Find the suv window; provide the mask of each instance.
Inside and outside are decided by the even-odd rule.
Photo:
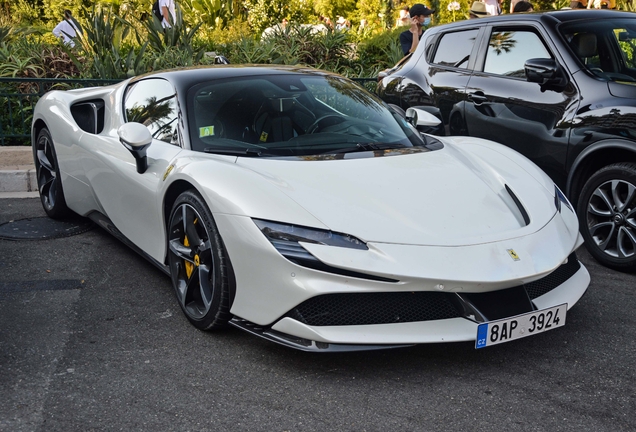
[[[178,114],[175,90],[168,81],[161,79],[146,79],[135,83],[127,88],[124,100],[126,122],[137,122],[146,125],[152,134],[153,138],[170,143],[178,144],[177,123]]]
[[[568,44],[574,55],[580,60],[581,64],[597,77],[631,85],[636,81],[636,19],[614,19],[613,20],[577,21],[564,24],[559,30]]]
[[[526,78],[524,67],[525,61],[532,58],[552,58],[552,57],[537,34],[528,30],[519,31],[509,30],[495,31],[491,34],[484,66],[484,72],[518,78]]]
[[[478,33],[478,29],[471,29],[471,30],[448,33],[442,35],[433,60],[433,63],[446,66],[450,66],[464,69],[468,68],[469,59]]]

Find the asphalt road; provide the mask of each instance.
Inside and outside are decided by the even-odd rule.
[[[193,328],[182,315],[167,277],[107,233],[98,228],[67,238],[31,241],[0,241],[0,431],[492,431],[636,431],[636,276],[615,272],[599,266],[583,249],[578,254],[593,276],[588,293],[568,314],[565,327],[533,337],[476,351],[472,343],[439,344],[364,353],[316,354],[297,352],[233,329],[218,333],[204,333]],[[38,199],[1,199],[0,222],[44,216]]]

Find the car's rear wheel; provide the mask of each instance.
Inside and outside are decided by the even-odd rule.
[[[580,227],[587,249],[597,260],[606,266],[621,271],[636,271],[636,163],[616,163],[607,166],[595,172],[585,184],[579,197],[577,211],[580,222]]]
[[[70,211],[67,207],[62,186],[60,172],[56,153],[51,135],[47,128],[43,128],[38,134],[35,145],[34,158],[38,188],[39,193],[43,207],[48,216],[54,219],[62,218],[69,215]]]
[[[229,281],[230,263],[223,243],[211,213],[201,196],[193,191],[186,191],[179,196],[173,206],[169,222],[168,246],[169,250],[169,266],[174,289],[181,308],[190,322],[196,327],[202,330],[210,330],[225,326],[231,318],[229,311]]]

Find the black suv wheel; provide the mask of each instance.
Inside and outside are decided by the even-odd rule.
[[[580,229],[585,241],[587,249],[597,260],[608,267],[618,270],[627,271],[636,271],[636,163],[614,163],[599,170],[591,176],[582,189],[578,202],[577,211],[580,223]]]

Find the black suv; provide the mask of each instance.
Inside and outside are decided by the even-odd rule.
[[[621,270],[636,270],[636,14],[603,10],[566,10],[539,14],[514,14],[459,22],[427,29],[417,51],[380,76],[378,93],[386,102],[400,107],[425,106],[442,120],[445,134],[481,137],[499,142],[520,152],[535,162],[563,189],[576,207],[587,248],[596,259],[609,267]]]

